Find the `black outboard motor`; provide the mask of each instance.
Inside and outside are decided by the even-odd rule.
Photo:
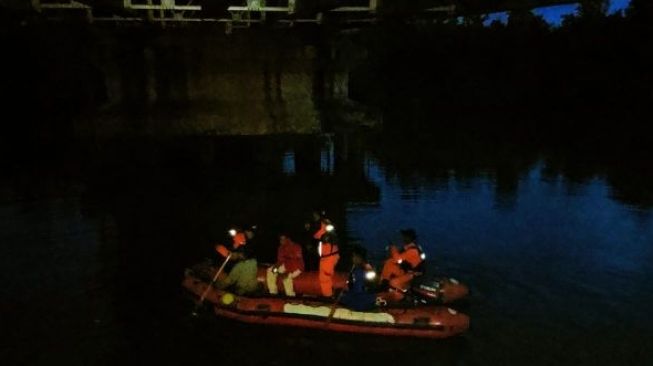
[[[417,302],[424,304],[446,304],[451,303],[466,297],[469,293],[468,287],[457,280],[453,278],[429,278],[421,277],[415,279],[412,284],[411,291],[414,295]]]

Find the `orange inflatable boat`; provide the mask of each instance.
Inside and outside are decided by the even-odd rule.
[[[255,297],[237,296],[225,291],[218,290],[212,287],[206,295],[205,302],[211,304],[217,316],[248,323],[309,328],[328,331],[395,336],[401,336],[431,338],[446,338],[461,334],[469,328],[469,317],[452,309],[442,306],[398,307],[382,307],[374,311],[364,312],[355,311],[310,297],[285,298],[266,296]],[[187,270],[182,284],[194,297],[199,298],[209,285],[210,281],[205,274]],[[302,282],[302,287],[296,285],[297,292],[301,287],[303,292],[320,286]],[[337,278],[341,288],[345,285],[344,277],[340,274]]]

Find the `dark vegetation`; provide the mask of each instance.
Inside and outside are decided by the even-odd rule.
[[[405,104],[401,110],[407,113],[426,110],[459,112],[486,110],[505,110],[526,109],[542,114],[581,109],[601,115],[608,112],[620,118],[624,112],[633,115],[642,111],[647,112],[653,100],[653,73],[650,66],[653,62],[653,12],[651,1],[633,0],[625,14],[605,15],[605,7],[595,1],[583,2],[577,15],[567,17],[559,28],[552,27],[541,18],[528,11],[513,11],[506,25],[497,21],[484,27],[482,17],[465,17],[460,24],[421,25],[387,24],[365,33],[355,40],[370,49],[369,60],[354,73],[351,88],[354,98],[383,106]]]

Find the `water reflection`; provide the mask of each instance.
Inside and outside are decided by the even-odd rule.
[[[31,346],[13,346],[10,359],[27,361],[34,346],[50,360],[115,364],[127,359],[172,364],[221,360],[249,364],[287,364],[298,356],[315,359],[317,364],[333,364],[334,349],[343,357],[359,357],[374,364],[396,364],[397,358],[411,364],[449,365],[594,364],[600,359],[645,361],[651,358],[653,325],[647,313],[653,292],[653,271],[648,264],[653,260],[653,224],[647,168],[621,157],[614,166],[594,154],[569,154],[536,146],[514,145],[458,134],[400,136],[350,133],[323,137],[227,138],[162,141],[115,141],[93,146],[70,147],[69,153],[42,158],[41,163],[15,164],[1,180],[3,274],[15,285],[3,288],[2,298],[18,298],[17,305],[2,303],[3,311],[18,315],[10,325],[24,330],[19,340],[32,339]],[[369,248],[374,260],[382,259],[384,246],[404,227],[414,227],[431,258],[430,273],[456,276],[472,286],[473,296],[465,311],[471,314],[474,328],[466,338],[436,344],[247,326],[206,318],[194,323],[185,317],[189,307],[178,287],[184,266],[211,255],[212,244],[225,237],[225,228],[235,223],[259,224],[257,253],[264,262],[275,257],[274,238],[282,229],[303,240],[302,223],[315,207],[326,209],[343,234],[343,246],[356,240]],[[32,360],[34,364],[47,363],[45,358]],[[329,347],[321,349],[324,339],[329,339]],[[47,295],[45,302],[31,301]]]

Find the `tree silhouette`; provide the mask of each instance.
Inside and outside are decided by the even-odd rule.
[[[579,15],[581,19],[594,20],[605,17],[609,6],[609,0],[581,0],[579,3]]]
[[[626,13],[628,17],[640,23],[653,20],[653,1],[649,0],[631,0],[631,1]]]
[[[515,30],[520,30],[532,32],[548,32],[550,27],[548,23],[540,16],[535,14],[531,11],[527,9],[523,9],[521,10],[515,10],[510,12],[508,20],[508,28]]]

